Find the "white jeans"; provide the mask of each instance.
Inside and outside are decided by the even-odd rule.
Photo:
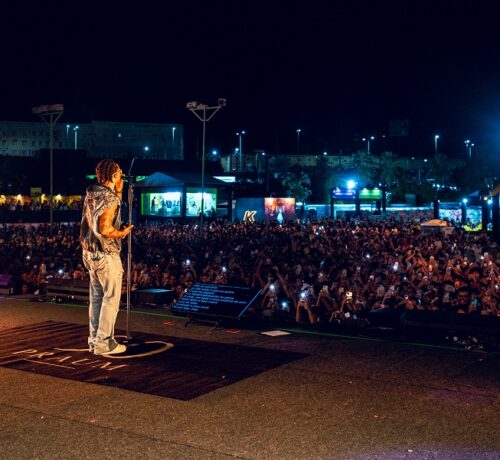
[[[97,258],[91,253],[83,250],[83,261],[90,274],[89,297],[89,337],[88,341],[90,350],[97,354],[112,350],[118,345],[114,338],[114,328],[119,308],[121,295],[123,272],[123,268],[119,253],[106,255],[102,254]]]

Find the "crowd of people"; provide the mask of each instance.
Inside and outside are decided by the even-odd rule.
[[[15,213],[31,212],[48,211],[50,207],[48,201],[33,200],[29,201],[24,201],[20,199],[13,199],[11,200],[0,203],[0,212],[17,212]],[[82,200],[74,200],[70,201],[61,199],[62,200],[55,200],[54,203],[53,209],[57,211],[70,211],[68,210],[76,211],[82,209]]]
[[[212,222],[204,226],[154,223],[137,225],[133,233],[132,289],[155,288],[172,289],[177,300],[197,282],[261,288],[261,294],[248,313],[256,316],[300,323],[316,324],[368,319],[375,322],[388,312],[419,310],[449,312],[454,314],[487,317],[500,316],[500,251],[497,244],[484,233],[472,234],[457,228],[450,232],[424,231],[416,219],[380,218],[376,220],[363,218],[355,220],[332,220],[274,225]],[[78,224],[56,224],[52,232],[47,225],[0,225],[0,272],[15,275],[18,292],[41,294],[49,278],[84,279],[88,276],[82,264]]]

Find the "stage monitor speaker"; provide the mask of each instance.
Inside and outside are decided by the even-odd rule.
[[[47,296],[62,297],[68,298],[72,300],[88,301],[89,295],[89,281],[83,280],[62,279],[54,278],[48,279],[47,289]]]
[[[173,290],[161,289],[144,289],[135,291],[134,295],[133,300],[134,305],[139,306],[155,306],[170,305],[175,297]]]
[[[0,295],[9,295],[13,294],[12,276],[7,274],[0,274]]]

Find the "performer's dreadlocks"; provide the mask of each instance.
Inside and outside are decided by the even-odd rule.
[[[96,171],[97,181],[101,184],[112,181],[112,177],[114,173],[115,173],[119,170],[119,166],[114,160],[110,159],[105,159],[100,161],[96,167]]]

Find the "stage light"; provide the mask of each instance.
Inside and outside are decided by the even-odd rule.
[[[355,181],[351,179],[347,181],[347,188],[350,189],[354,189],[356,186],[356,181]]]

